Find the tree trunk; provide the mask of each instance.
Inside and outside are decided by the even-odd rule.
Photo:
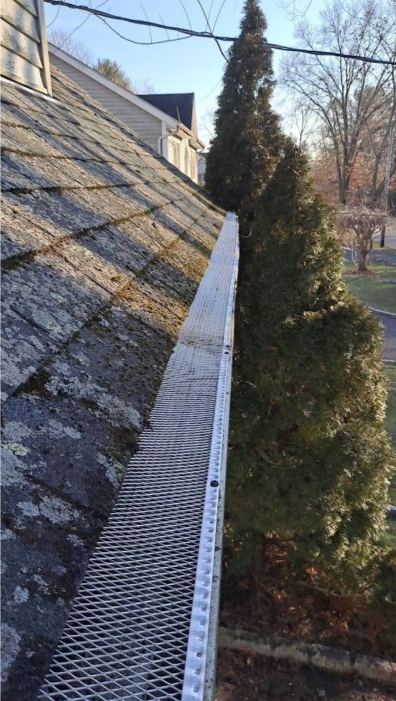
[[[347,192],[345,180],[342,174],[338,181],[339,191],[339,201],[344,207],[347,203]]]
[[[357,272],[362,273],[367,272],[366,261],[368,252],[367,247],[366,241],[358,242],[357,249]]]
[[[385,246],[385,240],[386,226],[384,223],[381,227],[380,244],[380,248],[384,248]]]

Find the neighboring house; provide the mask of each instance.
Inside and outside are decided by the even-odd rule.
[[[52,98],[45,79],[39,81],[39,92],[29,89],[31,68],[22,65],[15,82],[2,78],[2,216],[3,361],[2,372],[3,406],[3,608],[3,701],[31,701],[37,692],[97,539],[106,522],[130,457],[135,453],[179,331],[195,295],[223,221],[223,213],[206,200],[199,189],[138,139],[129,126],[121,122],[63,73],[52,67]],[[88,88],[107,89],[129,109],[153,119],[152,147],[159,147],[154,127],[158,121],[169,147],[178,124],[153,105],[146,111],[138,106],[148,104],[98,76],[79,64],[74,76],[86,75]],[[15,25],[31,20],[38,0],[16,5]],[[210,359],[218,346],[208,342],[207,355]],[[22,36],[13,47],[31,46]],[[175,478],[175,487],[182,493],[186,486]],[[19,64],[17,51],[7,65]],[[218,296],[219,285],[216,278],[212,293]],[[191,337],[185,345],[188,352],[195,341]],[[58,49],[51,54],[60,60]],[[195,577],[193,566],[186,570]]]
[[[196,182],[198,182],[198,165],[200,152],[205,146],[198,138],[195,101],[195,93],[173,93],[169,94],[152,94],[138,95],[152,106],[157,108],[177,122],[179,131],[174,135],[170,134],[166,140],[167,146],[167,159]]]
[[[193,93],[172,95],[137,95],[119,86],[98,72],[53,45],[49,44],[50,63],[79,85],[110,112],[134,131],[152,148],[194,181],[198,182],[198,155],[205,145],[198,139],[194,97]]]

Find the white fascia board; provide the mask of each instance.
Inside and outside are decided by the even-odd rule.
[[[193,136],[192,135],[192,133],[190,129],[186,127],[183,123],[179,122],[178,121],[178,126],[181,130],[182,131],[189,137]]]
[[[49,43],[49,53],[54,55],[63,61],[114,92],[149,114],[166,123],[167,127],[171,129],[177,127],[178,123],[177,121],[165,113],[139,97],[133,93],[119,86],[112,81],[108,79],[97,71],[91,68],[81,61],[71,56],[67,53],[55,46]]]

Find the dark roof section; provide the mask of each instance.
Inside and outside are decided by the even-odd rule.
[[[138,96],[164,112],[181,123],[192,131],[193,119],[194,93],[176,93],[174,94],[140,94]]]
[[[147,418],[180,327],[194,297],[223,218],[202,195],[163,160],[66,77],[53,70],[54,101],[7,84],[2,85],[3,197],[2,264],[3,320],[3,515],[4,525],[2,555],[4,560],[2,633],[4,678],[2,701],[31,701],[40,685],[90,555],[111,508],[126,465],[136,449],[138,438]]]

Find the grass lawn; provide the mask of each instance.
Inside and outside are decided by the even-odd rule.
[[[390,384],[389,388],[388,403],[387,413],[386,424],[387,429],[392,439],[393,444],[396,451],[396,364],[388,363],[386,367],[387,372]]]
[[[369,276],[359,276],[354,274],[355,266],[350,263],[345,263],[344,279],[350,290],[363,301],[370,306],[396,313],[396,267],[377,263],[373,263],[368,266],[373,274]],[[396,451],[396,365],[388,363],[386,368],[390,384],[389,389],[386,422],[386,427],[389,434],[395,451]],[[396,545],[396,521],[389,524],[385,539],[392,545]],[[394,475],[390,489],[389,502],[396,506],[396,475]]]
[[[372,263],[368,266],[372,274],[370,275],[358,275],[354,274],[355,266],[351,263],[345,263],[344,270],[344,279],[350,290],[363,301],[370,306],[396,313],[396,266],[394,266],[378,263]]]
[[[391,439],[395,452],[396,450],[396,364],[387,364],[386,367],[387,373],[389,380],[389,389],[387,409],[386,420],[386,427]],[[388,522],[386,533],[384,535],[384,543],[394,547],[396,546],[396,520]],[[389,503],[396,505],[396,474],[394,474],[389,491]]]
[[[392,242],[388,244],[381,248],[379,240],[375,239],[373,239],[373,249],[375,250],[379,250],[385,252],[389,252],[387,251],[394,253],[396,249],[396,244]]]
[[[389,389],[386,422],[386,427],[391,439],[395,452],[396,450],[396,365],[392,364],[386,364],[387,372],[390,384]],[[390,502],[394,505],[396,505],[396,475],[394,475],[390,490]],[[396,535],[396,522],[394,525],[395,537]]]

